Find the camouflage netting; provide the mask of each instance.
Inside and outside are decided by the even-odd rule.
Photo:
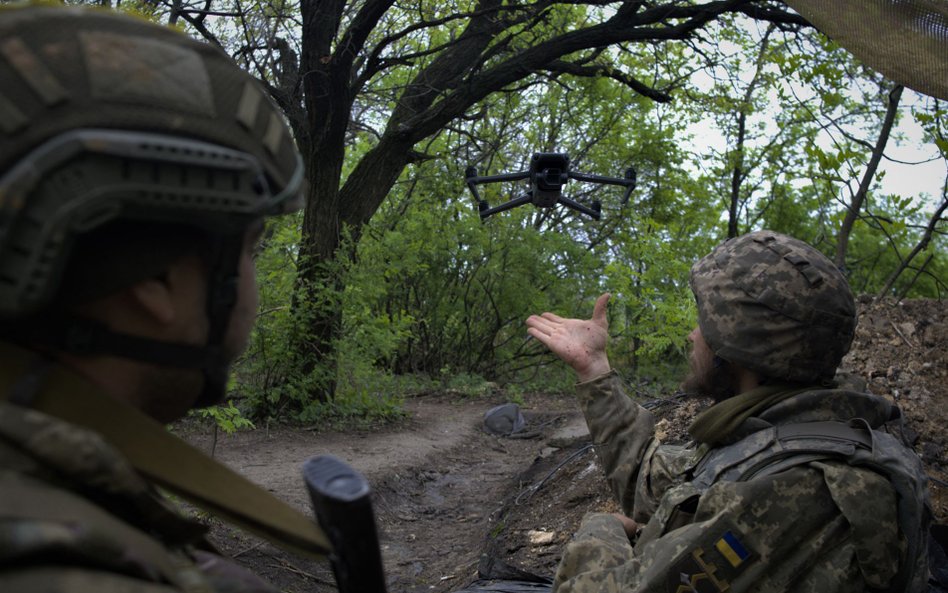
[[[919,92],[943,99],[948,99],[948,2],[940,0],[788,0],[787,3],[822,31],[865,63],[891,79]]]

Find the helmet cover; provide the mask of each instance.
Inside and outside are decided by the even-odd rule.
[[[791,237],[770,231],[758,231],[723,242],[692,267],[690,284],[697,301],[698,323],[701,333],[713,352],[722,359],[739,364],[768,378],[800,382],[831,380],[842,358],[850,348],[856,323],[854,299],[845,277],[829,259],[810,245]]]
[[[251,76],[237,67],[225,53],[175,30],[108,10],[46,5],[0,8],[0,318],[19,317],[43,309],[56,290],[75,238],[117,220],[191,225],[213,233],[234,234],[258,217],[299,208],[303,180],[303,164],[282,115]]]

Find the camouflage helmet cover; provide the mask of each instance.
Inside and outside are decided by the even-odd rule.
[[[257,82],[218,49],[194,40],[176,30],[106,10],[46,5],[0,8],[0,317],[16,317],[39,309],[48,302],[59,281],[72,244],[76,237],[116,220],[185,224],[221,233],[233,233],[247,226],[249,219],[299,208],[303,176],[302,161],[282,116]]]
[[[856,323],[854,300],[846,279],[833,263],[816,249],[799,240],[770,231],[758,231],[723,242],[692,267],[690,284],[697,301],[699,327],[704,338],[716,355],[770,378],[803,382],[831,380],[842,358],[850,348]]]

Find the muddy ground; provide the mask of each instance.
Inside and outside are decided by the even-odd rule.
[[[562,549],[586,512],[618,510],[607,489],[576,405],[570,398],[534,394],[525,397],[523,407],[527,422],[524,438],[497,438],[481,430],[483,412],[504,400],[502,392],[489,397],[472,399],[449,394],[431,395],[406,400],[407,419],[391,426],[356,433],[324,432],[283,427],[260,428],[219,440],[215,456],[294,506],[310,512],[298,467],[312,454],[333,453],[364,473],[372,485],[389,590],[395,592],[449,592],[476,580],[479,570],[520,570],[551,577]],[[945,301],[871,302],[866,299],[860,301],[860,322],[854,345],[842,368],[865,383],[868,390],[897,402],[903,409],[909,433],[932,478],[931,489],[935,513],[942,523],[948,521],[948,459],[945,427],[948,420],[948,305]],[[219,523],[213,523],[212,538],[220,548],[288,592],[318,592],[335,590],[328,565],[298,558]],[[669,394],[668,399],[642,401],[660,417],[658,432],[668,442],[686,439],[684,428],[704,403]],[[183,436],[206,451],[211,447],[210,431],[181,426]]]

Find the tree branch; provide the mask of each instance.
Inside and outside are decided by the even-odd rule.
[[[394,4],[394,0],[368,0],[360,9],[339,42],[334,57],[338,62],[340,68],[351,69],[357,57],[363,50],[366,40],[387,10]]]
[[[883,125],[858,189],[847,208],[846,214],[840,228],[837,244],[837,250],[834,263],[840,268],[845,268],[845,260],[850,234],[877,170],[886,146],[898,111],[898,107],[903,88],[901,85],[896,85],[889,94],[887,110]]]
[[[554,60],[545,67],[550,72],[567,74],[575,76],[595,78],[605,76],[613,79],[627,86],[636,92],[657,102],[666,103],[671,101],[672,97],[668,94],[648,86],[640,81],[608,65],[598,65],[586,66],[562,60]]]
[[[404,127],[413,131],[416,137],[424,137],[440,128],[471,104],[529,74],[546,68],[548,64],[564,56],[581,50],[602,47],[625,41],[649,41],[685,39],[693,32],[725,12],[733,12],[750,0],[722,0],[695,6],[680,6],[672,4],[663,4],[643,11],[627,14],[623,12],[617,14],[604,23],[565,33],[516,53],[498,65],[471,76],[454,91],[433,107],[403,122]],[[674,25],[667,24],[674,20],[684,21]]]
[[[907,267],[915,256],[927,247],[931,239],[935,227],[948,207],[948,195],[943,193],[943,202],[933,215],[930,220],[922,237],[910,254],[903,260],[901,264],[890,276],[882,290],[878,293],[880,297],[885,295],[890,291],[896,280]]]
[[[772,23],[782,30],[796,30],[802,27],[814,27],[811,23],[799,14],[789,12],[772,7],[758,4],[753,4],[740,7],[738,11],[756,20],[764,21]]]
[[[183,11],[178,14],[197,31],[199,32],[204,39],[219,48],[223,49],[224,47],[220,39],[209,30],[204,23],[204,16],[203,14],[196,18],[193,14],[188,11]]]

